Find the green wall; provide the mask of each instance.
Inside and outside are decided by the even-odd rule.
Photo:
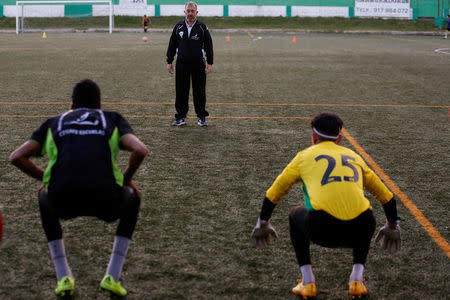
[[[68,4],[67,3],[64,7],[64,15],[68,17],[87,17],[92,16],[92,5]]]
[[[417,10],[417,16],[420,18],[430,18],[434,17],[445,16],[448,14],[448,10],[450,6],[450,0],[411,0],[411,6]]]

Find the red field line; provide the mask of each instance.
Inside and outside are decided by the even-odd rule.
[[[301,119],[308,120],[312,117],[290,116],[282,116],[278,117],[268,116],[214,116],[208,118],[215,119]],[[0,114],[0,118],[50,118],[56,115],[34,115],[12,114]],[[165,119],[169,119],[174,117],[170,116],[146,115],[132,115],[124,114],[123,116],[126,118],[144,118]],[[197,117],[190,116],[186,118],[191,118],[193,119]]]
[[[399,105],[391,104],[345,104],[334,103],[322,104],[312,103],[314,104],[306,103],[273,103],[243,102],[208,102],[208,105],[219,105],[242,106],[298,106],[302,107],[307,106],[323,107],[328,106],[335,107],[339,106],[350,107],[389,107],[402,108],[400,107],[409,108],[441,108],[450,109],[450,106],[446,105],[407,105],[397,104]],[[41,101],[37,102],[31,101],[20,102],[6,101],[4,102],[0,102],[0,105],[66,105],[70,106],[70,101],[64,101],[66,102],[58,101],[53,102],[47,101]],[[102,101],[102,105],[173,105],[173,102],[124,102],[126,101],[114,102]]]

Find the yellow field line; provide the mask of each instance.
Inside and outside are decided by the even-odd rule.
[[[450,106],[446,105],[417,105],[397,104],[399,105],[391,104],[345,104],[335,103],[321,104],[313,103],[315,104],[305,103],[276,103],[238,102],[208,102],[208,105],[219,105],[242,106],[309,106],[317,106],[321,107],[328,106],[361,107],[394,107],[399,108],[403,107],[410,108],[450,108]],[[0,102],[0,105],[65,105],[70,106],[71,103],[67,102],[52,102],[46,101],[42,102],[33,102],[29,101],[23,102]],[[173,102],[110,102],[105,101],[101,103],[104,105],[172,105],[175,103]]]
[[[428,220],[414,203],[409,199],[407,195],[403,193],[400,189],[384,172],[379,166],[371,157],[356,141],[345,129],[342,129],[342,133],[357,151],[374,170],[378,175],[386,184],[401,200],[405,206],[409,209],[412,214],[437,244],[446,254],[450,259],[450,246],[449,244]]]
[[[400,189],[369,155],[356,141],[348,132],[344,127],[341,131],[345,137],[356,150],[374,170],[393,192],[399,197],[405,206],[409,209],[412,214],[437,244],[438,246],[442,248],[448,257],[450,258],[450,246],[448,243],[428,220],[419,209]],[[305,119],[303,120],[311,119],[311,117],[290,116],[292,117],[284,116],[277,117],[269,116],[217,116],[210,118],[219,119]],[[52,115],[30,115],[8,114],[0,114],[0,118],[50,118]],[[171,116],[143,115],[123,115],[127,118],[149,118],[162,119],[171,118]]]

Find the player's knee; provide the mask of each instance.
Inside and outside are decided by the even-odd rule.
[[[307,212],[306,207],[297,206],[292,208],[291,209],[289,215],[289,220],[290,228],[294,228],[298,229],[302,227],[306,218]]]
[[[38,199],[39,205],[41,211],[52,212],[54,211],[51,206],[49,200],[48,195],[43,188],[39,193],[38,195]]]
[[[306,208],[301,206],[297,206],[290,209],[289,218],[291,219],[295,219],[299,216],[305,215],[307,212]]]
[[[123,189],[123,193],[124,207],[128,210],[133,210],[131,211],[139,210],[141,200],[140,199],[137,195],[135,190],[129,186],[124,186]]]

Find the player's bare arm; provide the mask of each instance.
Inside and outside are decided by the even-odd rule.
[[[127,168],[124,173],[124,183],[129,185],[131,181],[133,176],[141,164],[148,153],[148,149],[136,136],[132,134],[128,134],[122,138],[120,143],[121,149],[126,150],[131,152]]]
[[[31,159],[32,156],[39,156],[41,151],[41,145],[33,141],[27,141],[17,149],[10,155],[9,160],[12,164],[28,175],[42,182],[44,171],[41,167],[37,166]]]

